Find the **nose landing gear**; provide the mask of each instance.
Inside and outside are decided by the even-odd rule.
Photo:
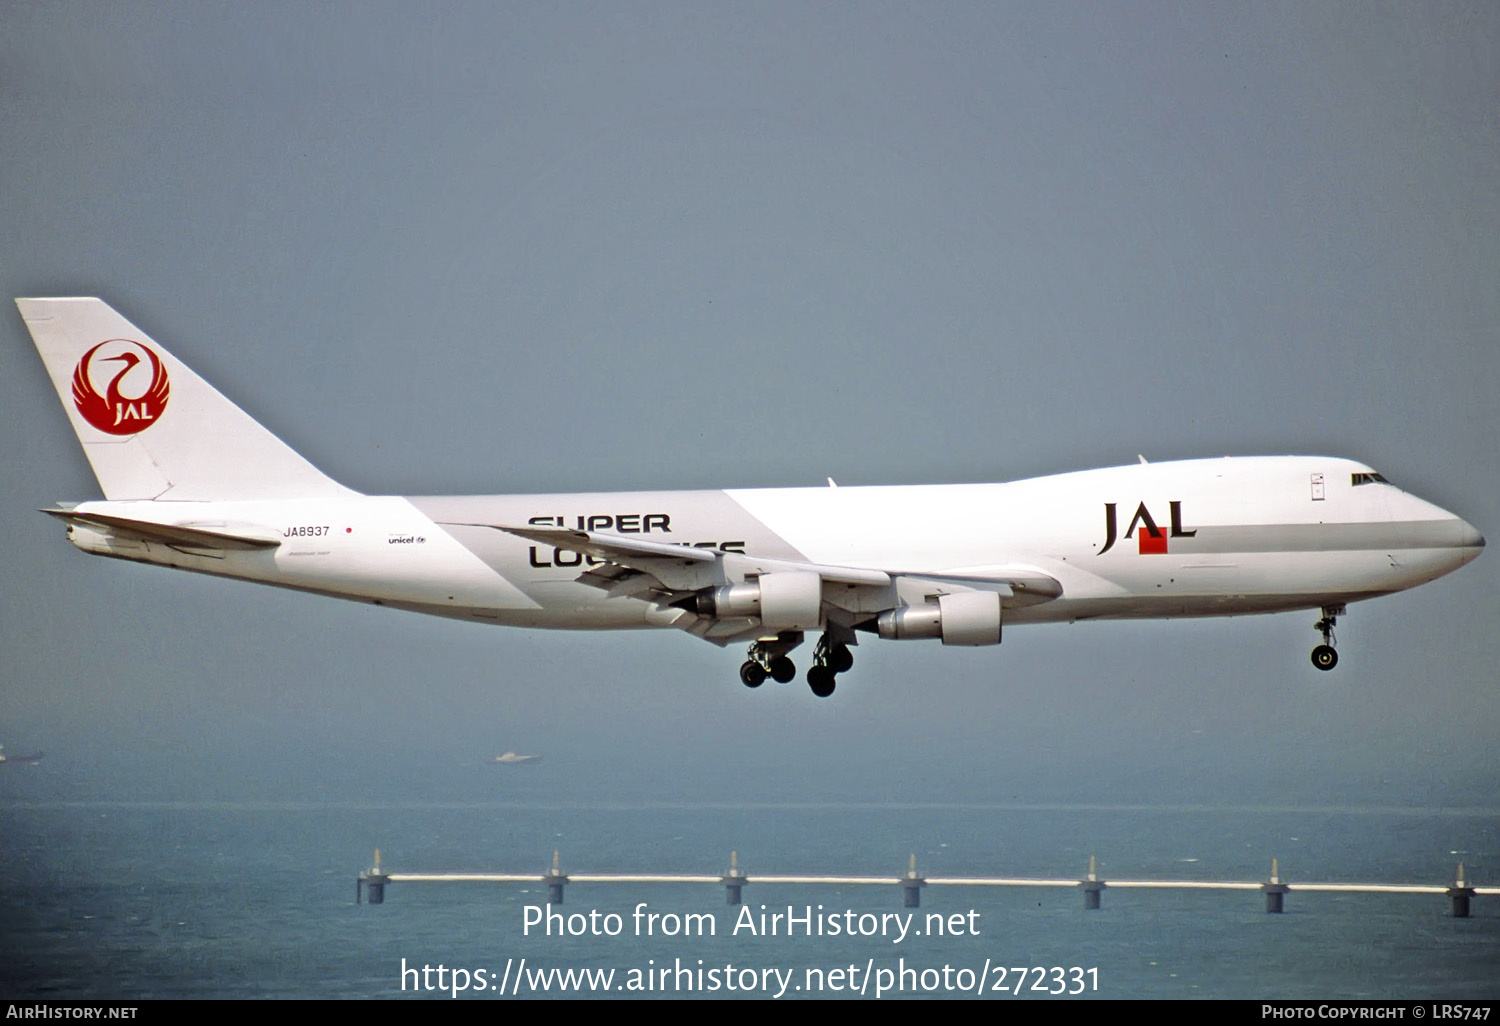
[[[1334,646],[1336,642],[1333,630],[1337,622],[1337,616],[1346,614],[1346,608],[1343,604],[1336,606],[1326,606],[1322,608],[1322,618],[1313,627],[1322,634],[1323,644],[1316,646],[1311,653],[1312,664],[1321,671],[1330,671],[1337,665],[1338,655]]]

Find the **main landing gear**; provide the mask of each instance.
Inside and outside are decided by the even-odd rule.
[[[786,653],[803,641],[802,632],[784,632],[773,639],[762,639],[750,644],[746,660],[740,667],[740,679],[747,687],[757,688],[769,677],[780,683],[788,683],[796,677],[796,667]],[[829,697],[835,691],[835,675],[848,671],[853,666],[853,657],[847,645],[838,641],[831,641],[825,632],[814,649],[814,664],[807,670],[807,680],[813,694],[821,698]]]
[[[835,678],[837,674],[848,671],[853,666],[853,657],[847,646],[841,642],[830,641],[829,636],[826,632],[820,639],[814,653],[814,665],[807,671],[807,681],[814,695],[823,698],[831,696],[835,689]]]
[[[751,688],[759,687],[768,676],[779,683],[788,683],[796,677],[796,665],[785,654],[803,642],[802,632],[784,632],[775,638],[758,640],[750,645],[746,660],[739,669],[741,682]]]
[[[747,687],[754,688],[758,687],[769,677],[780,683],[787,683],[794,679],[796,672],[795,664],[787,656],[777,656],[762,660],[753,656],[740,667],[740,678]]]
[[[1330,671],[1337,665],[1338,655],[1334,646],[1336,642],[1333,630],[1337,622],[1337,616],[1346,614],[1346,608],[1344,605],[1326,606],[1322,608],[1322,618],[1313,627],[1322,634],[1323,644],[1317,646],[1312,650],[1311,657],[1312,664],[1321,671]]]

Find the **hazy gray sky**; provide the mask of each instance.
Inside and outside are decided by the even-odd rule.
[[[9,3],[0,10],[0,294],[99,294],[340,482],[370,493],[472,493],[1001,480],[1154,458],[1323,452],[1360,459],[1495,536],[1500,533],[1500,10],[1492,4],[195,4]],[[486,629],[83,556],[36,507],[99,493],[14,308],[0,318],[0,538],[0,743],[48,749],[47,773],[69,791],[112,796],[489,794],[502,785],[478,763],[509,748],[546,754],[534,777],[559,799],[984,797],[1011,800],[1279,800],[1491,805],[1500,777],[1500,555],[1416,591],[1351,607],[1333,674],[1309,666],[1313,613],[1219,621],[1017,628],[999,650],[953,651],[928,643],[866,645],[833,701],[816,702],[803,685],[747,692],[734,677],[740,657],[677,633],[572,635]]]

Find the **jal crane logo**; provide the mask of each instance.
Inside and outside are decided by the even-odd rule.
[[[75,405],[85,420],[100,431],[119,436],[136,434],[155,423],[163,411],[169,398],[170,386],[166,370],[157,354],[141,343],[124,339],[112,339],[95,346],[81,357],[73,375],[72,388]],[[96,375],[101,377],[111,369],[98,366],[105,364],[121,364],[108,380],[102,396],[96,386]]]

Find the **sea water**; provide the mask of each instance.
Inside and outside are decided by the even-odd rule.
[[[1470,919],[1455,919],[1444,894],[1289,893],[1283,915],[1268,915],[1258,891],[1105,889],[1100,910],[1087,912],[1077,887],[928,886],[912,911],[895,884],[756,884],[757,873],[900,877],[913,853],[926,877],[993,876],[1082,879],[1093,854],[1101,878],[1264,881],[1274,855],[1286,881],[1449,885],[1460,859],[1470,877],[1492,884],[1500,845],[1500,809],[1188,807],[966,804],[593,804],[518,802],[126,802],[11,799],[0,805],[0,995],[11,999],[358,998],[504,999],[511,996],[878,997],[973,996],[1004,1000],[1068,997],[1147,998],[1493,998],[1500,994],[1500,896],[1476,896]],[[356,880],[379,846],[384,871],[544,873],[555,849],[567,874],[722,874],[733,850],[749,880],[740,909],[713,883],[568,883],[560,908],[565,928],[542,929],[548,896],[542,883],[390,883],[382,905],[356,904]]]

